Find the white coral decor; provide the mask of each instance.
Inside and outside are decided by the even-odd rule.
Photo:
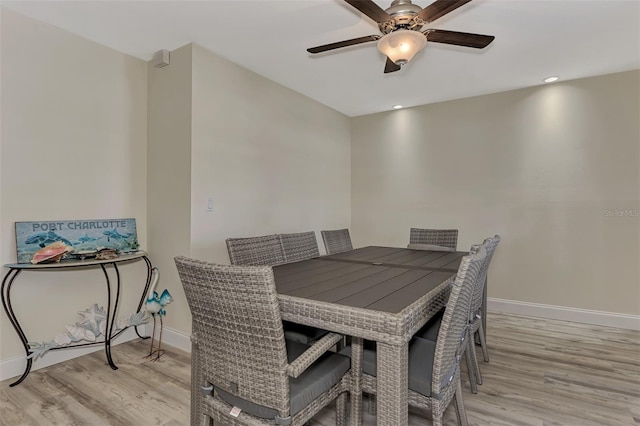
[[[74,325],[65,325],[66,333],[57,334],[55,339],[49,342],[29,342],[30,355],[27,358],[37,359],[53,348],[67,346],[73,343],[81,341],[96,342],[98,337],[106,335],[107,312],[104,308],[94,304],[90,308],[77,312],[83,319]],[[119,317],[113,327],[114,334],[130,326],[138,326],[147,323],[149,319],[145,312],[139,312],[127,317]]]

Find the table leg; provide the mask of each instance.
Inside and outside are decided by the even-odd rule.
[[[351,341],[352,354],[351,352],[351,367],[352,383],[350,411],[350,426],[358,426],[362,425],[362,373],[363,351],[363,338],[353,337],[352,336]]]
[[[397,346],[378,342],[377,348],[377,426],[399,426],[408,424],[408,342]]]
[[[153,268],[151,263],[147,256],[142,257],[145,262],[147,266],[147,276],[146,283],[144,288],[137,308],[136,313],[140,312],[145,301],[152,279]],[[139,331],[137,326],[134,327],[136,333],[139,338],[144,339],[149,339],[151,336],[142,336]]]
[[[1,293],[3,307],[11,323],[19,337],[24,348],[26,356],[28,357],[31,353],[27,338],[22,329],[12,308],[10,297],[10,290],[15,279],[19,274],[21,270],[17,269],[10,269],[5,276],[2,282],[2,295]],[[33,363],[31,358],[26,358],[27,364],[23,373],[19,379],[8,386],[12,387],[18,385],[26,378],[30,371]]]
[[[109,277],[106,268],[106,264],[102,264],[100,265],[105,276],[107,287],[107,294],[108,298],[107,303],[107,310],[105,332],[105,352],[108,363],[113,370],[117,370],[118,368],[113,361],[111,354],[111,338],[113,326],[116,317],[120,288],[120,278],[118,269],[114,262],[112,263],[117,277],[117,288],[113,312],[112,315],[111,304],[111,286]]]

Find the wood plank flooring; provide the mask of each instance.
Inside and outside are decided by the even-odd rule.
[[[469,392],[465,367],[463,362],[464,402],[471,425],[573,425],[577,426],[604,425],[640,425],[640,332],[565,322],[489,313],[488,341],[491,362],[481,364],[484,382],[475,396]],[[190,363],[188,353],[169,347],[159,362],[142,359],[149,346],[140,340],[119,345],[111,351],[120,370],[114,371],[108,367],[102,351],[33,372],[23,383],[13,388],[8,388],[9,380],[0,383],[0,424],[8,426],[27,425],[126,425],[143,426],[160,425],[173,426],[189,424]],[[335,424],[332,409],[325,409],[311,422],[315,426],[331,426]],[[411,408],[409,425],[430,425],[429,415]],[[445,425],[456,425],[455,414],[451,408],[445,418]],[[364,419],[367,426],[375,425],[375,418],[365,412]]]

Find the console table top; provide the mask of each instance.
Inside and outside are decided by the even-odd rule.
[[[14,269],[48,269],[72,267],[79,267],[122,262],[142,258],[148,254],[144,251],[138,251],[136,252],[128,253],[120,255],[117,258],[100,260],[94,259],[95,258],[82,260],[78,259],[66,259],[56,263],[42,263],[38,264],[24,263],[13,263],[4,265],[5,268]]]

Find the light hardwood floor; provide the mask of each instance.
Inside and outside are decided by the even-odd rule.
[[[481,364],[484,382],[475,396],[469,392],[467,382],[463,383],[465,403],[470,425],[640,425],[640,332],[510,315],[489,314],[488,340],[491,362]],[[148,348],[147,342],[135,341],[113,347],[113,356],[120,369],[113,372],[107,365],[102,351],[33,372],[21,385],[8,388],[9,380],[0,383],[0,424],[8,426],[21,425],[187,425],[189,421],[189,393],[190,375],[189,354],[170,347],[159,362],[142,359]],[[334,426],[333,412],[328,408],[313,419],[313,425]],[[411,408],[409,425],[430,425],[429,416]],[[456,425],[455,413],[450,408],[445,419],[445,425]],[[364,413],[365,425],[375,425],[375,418]],[[462,374],[466,381],[466,368]]]

